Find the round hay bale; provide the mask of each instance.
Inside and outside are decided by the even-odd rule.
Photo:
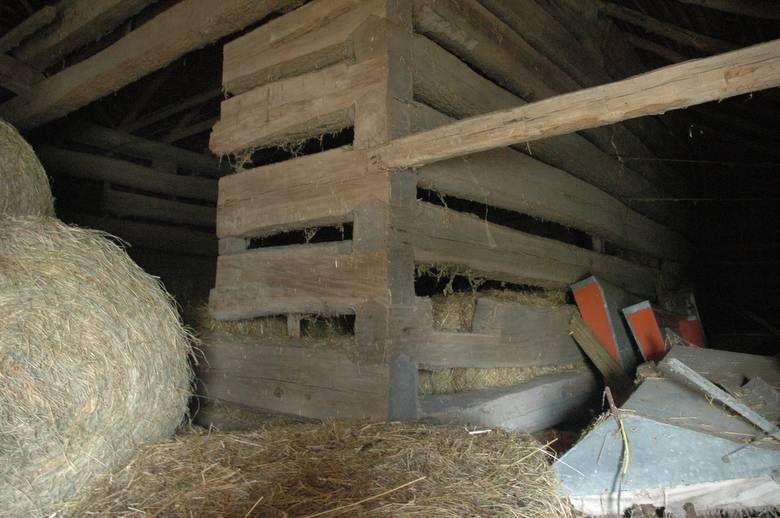
[[[47,176],[43,167],[30,146],[13,126],[0,119],[0,215],[19,216],[31,215],[48,216],[54,216],[53,200]]]
[[[86,487],[93,479],[128,459],[138,445],[171,437],[185,415],[191,384],[189,337],[169,297],[157,279],[143,272],[119,246],[98,231],[70,227],[53,218],[9,218],[0,223],[0,516],[46,516],[56,511],[58,505]]]

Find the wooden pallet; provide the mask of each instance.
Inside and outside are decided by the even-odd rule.
[[[249,33],[225,46],[223,83],[229,94],[210,139],[214,153],[235,154],[296,142],[353,127],[353,144],[244,171],[220,179],[217,213],[217,233],[220,245],[216,284],[209,299],[212,312],[218,320],[307,313],[355,316],[356,356],[338,358],[347,373],[363,365],[384,389],[371,389],[372,398],[346,403],[300,405],[296,399],[283,403],[263,389],[236,402],[315,416],[340,415],[370,417],[418,415],[419,403],[409,381],[419,366],[500,368],[565,363],[581,354],[562,327],[548,323],[538,334],[487,328],[475,333],[445,333],[433,331],[429,300],[414,296],[415,264],[451,266],[489,280],[560,289],[593,273],[642,297],[654,298],[658,279],[673,283],[665,273],[690,256],[686,239],[660,223],[681,220],[679,213],[649,210],[640,213],[624,205],[625,198],[655,196],[663,190],[647,172],[628,169],[598,145],[600,136],[569,135],[534,143],[531,149],[501,149],[405,171],[387,171],[369,159],[372,149],[397,137],[432,128],[456,119],[522,104],[525,99],[471,69],[481,59],[487,67],[524,58],[485,40],[484,28],[493,14],[474,5],[475,14],[461,25],[482,47],[461,49],[447,24],[435,25],[432,17],[463,16],[456,3],[403,0],[316,0]],[[594,249],[586,249],[551,238],[495,224],[477,216],[417,199],[417,188],[565,225],[593,236]],[[345,224],[352,225],[352,239],[322,243],[253,248],[259,239],[285,232]],[[304,380],[286,358],[273,373],[274,380],[342,391],[316,369]],[[597,244],[605,241],[642,256],[642,264],[606,254]],[[553,92],[552,87],[535,77],[536,93]],[[630,135],[620,130],[621,145],[636,146]],[[315,362],[322,351],[296,352]],[[219,337],[217,349],[235,347]],[[488,62],[484,48],[499,54]],[[261,347],[251,355],[271,353]]]

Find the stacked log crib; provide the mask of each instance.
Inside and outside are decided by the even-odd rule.
[[[610,80],[604,65],[598,66],[594,41],[573,34],[552,14],[534,2],[429,0],[313,0],[225,45],[223,83],[227,96],[211,136],[211,150],[229,157],[241,170],[220,179],[217,209],[219,252],[216,284],[210,295],[210,314],[220,322],[274,317],[287,321],[286,334],[250,337],[216,332],[203,339],[207,359],[200,373],[206,396],[301,416],[394,419],[432,418],[533,431],[552,426],[599,394],[596,379],[568,332],[573,307],[562,297],[555,303],[540,301],[533,294],[563,292],[573,283],[593,274],[646,299],[680,281],[673,275],[689,258],[684,212],[651,204],[641,211],[628,205],[632,198],[655,197],[681,188],[658,161],[622,162],[619,155],[652,157],[669,135],[656,120],[641,120],[437,162],[416,169],[392,170],[373,158],[375,149],[395,139],[467,117],[513,107]],[[448,295],[468,301],[467,324],[455,330],[436,325],[437,299]],[[338,341],[306,331],[316,319],[344,321]],[[444,372],[482,381],[435,389],[423,385]],[[520,4],[529,4],[537,23],[549,29],[550,37],[541,38],[527,27]],[[571,61],[569,43],[582,42],[583,64]],[[436,280],[422,279],[430,271],[439,272]]]

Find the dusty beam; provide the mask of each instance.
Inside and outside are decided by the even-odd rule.
[[[773,0],[677,0],[681,2],[745,16],[776,20],[780,20],[780,4]]]
[[[652,115],[774,87],[780,86],[780,40],[774,40],[766,43],[715,56],[665,67],[624,80],[547,99],[515,108],[463,120],[428,131],[398,139],[377,149],[372,157],[380,166],[390,169],[417,167],[441,160],[616,123],[624,120]]]
[[[49,121],[57,119],[134,81],[164,66],[185,54],[235,32],[274,12],[289,9],[301,4],[301,0],[223,0],[216,2],[209,0],[183,0],[97,54],[54,75],[37,85],[29,94],[12,99],[0,106],[0,116],[22,129],[31,129]]]

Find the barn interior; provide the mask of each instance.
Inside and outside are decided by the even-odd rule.
[[[73,515],[138,512],[167,516],[471,515],[542,516],[708,516],[707,512],[777,512],[780,459],[780,277],[776,272],[780,247],[780,150],[780,6],[768,0],[2,0],[0,6],[0,118],[19,129],[47,173],[57,218],[67,224],[108,232],[143,270],[160,279],[196,338],[195,389],[188,405],[198,431],[183,452],[164,442],[146,447],[135,461],[157,477],[118,489],[129,470],[84,491],[80,502],[38,510]],[[617,477],[620,487],[583,489],[567,468],[581,475],[607,422],[603,442],[615,440],[615,465],[587,475]],[[647,433],[718,452],[678,467],[672,452],[651,451]],[[648,306],[661,340],[651,352],[629,316]],[[272,458],[291,472],[284,485],[257,483]],[[160,476],[166,470],[197,476],[209,490]],[[495,482],[466,492],[472,469]],[[192,459],[214,454],[214,480]],[[662,319],[695,320],[695,337]],[[719,448],[743,450],[744,459],[727,463]],[[378,454],[357,460],[350,454],[382,443]],[[500,471],[522,459],[535,462],[518,473]],[[381,463],[403,455],[405,472]],[[446,464],[451,463],[451,479],[433,481]],[[672,396],[683,408],[657,410]],[[658,479],[655,462],[674,474]],[[364,441],[363,426],[381,429]],[[263,451],[238,450],[260,441]],[[505,490],[516,479],[522,495]],[[707,413],[712,400],[723,414]]]

